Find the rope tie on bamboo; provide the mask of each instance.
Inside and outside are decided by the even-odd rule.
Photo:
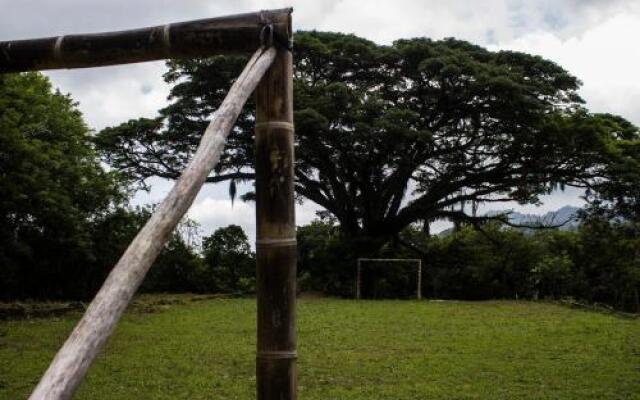
[[[57,37],[53,50],[53,55],[55,59],[61,59],[62,57],[62,44],[64,39],[64,35]]]
[[[294,130],[294,126],[292,123],[284,121],[269,121],[265,122],[260,122],[255,124],[255,129],[266,128],[276,128],[288,130],[292,131]]]
[[[171,24],[167,24],[163,26],[163,36],[162,34],[163,47],[167,53],[168,54],[170,54],[171,44],[170,36],[170,32]]]
[[[265,10],[260,10],[257,15],[258,17],[258,22],[257,20],[258,25],[266,25],[270,22],[267,17],[266,12]]]
[[[276,246],[280,247],[285,246],[294,246],[298,243],[297,242],[296,238],[287,238],[283,239],[260,239],[256,240],[256,246]]]
[[[262,26],[262,29],[260,31],[260,41],[263,47],[267,48],[273,45],[273,26],[265,11],[261,10],[258,14],[258,25]]]
[[[271,24],[267,24],[262,27],[262,28],[260,32],[260,41],[262,45],[264,48],[268,48],[272,46],[273,44],[273,25]]]

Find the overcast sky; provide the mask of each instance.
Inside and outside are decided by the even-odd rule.
[[[619,114],[640,125],[640,0],[450,0],[446,1],[408,0],[379,1],[369,0],[236,0],[108,0],[0,0],[0,40],[5,40],[126,29],[263,9],[294,6],[294,29],[312,29],[353,33],[382,44],[390,44],[394,39],[425,36],[435,39],[457,37],[495,50],[508,49],[537,54],[555,61],[583,81],[581,93],[591,111]],[[55,86],[73,95],[90,126],[96,130],[134,118],[155,116],[156,111],[165,105],[169,89],[162,80],[164,62],[148,63],[82,70],[46,72]],[[239,224],[254,238],[254,209],[252,204],[237,202],[231,207],[226,184],[203,188],[190,211],[190,216],[202,224],[204,234],[231,223]],[[579,205],[580,201],[575,190],[547,196],[543,206],[507,207],[527,212],[542,213],[569,204]],[[155,181],[152,193],[136,195],[136,203],[159,202],[170,187],[168,182]],[[316,207],[311,203],[297,208],[298,225],[314,219]]]

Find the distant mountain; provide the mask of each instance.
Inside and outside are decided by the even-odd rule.
[[[517,212],[514,212],[508,215],[509,222],[518,225],[541,226],[558,226],[558,229],[565,231],[575,230],[579,226],[578,213],[580,208],[567,205],[555,211],[548,212],[542,215],[530,214],[525,214]]]
[[[517,212],[512,212],[508,215],[508,219],[511,224],[522,225],[523,227],[514,229],[520,229],[528,233],[534,232],[534,228],[528,228],[525,226],[538,227],[543,226],[554,227],[563,231],[571,231],[576,230],[579,225],[578,214],[580,208],[567,205],[555,211],[551,211],[541,215],[537,214],[528,214]],[[439,233],[438,236],[445,236],[453,232],[453,228],[449,228]],[[492,211],[484,215],[493,216],[502,213],[498,211]]]

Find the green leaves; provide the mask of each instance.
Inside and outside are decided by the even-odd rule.
[[[294,103],[296,132],[296,188],[299,195],[319,204],[338,219],[342,229],[353,234],[390,235],[417,221],[470,216],[449,211],[469,201],[506,201],[535,202],[555,184],[593,187],[629,165],[630,155],[624,163],[620,157],[621,143],[638,141],[636,127],[617,118],[592,115],[582,108],[578,90],[580,82],[562,67],[541,57],[510,51],[492,52],[470,43],[450,38],[438,41],[422,38],[397,40],[392,46],[382,46],[353,35],[317,31],[297,33],[294,54]],[[136,133],[137,124],[117,126],[118,136],[133,138],[131,143],[107,141],[101,148],[106,161],[139,181],[149,176],[177,177],[194,149],[209,119],[244,63],[243,57],[214,57],[209,59],[170,61],[166,80],[174,85],[169,106],[160,111],[157,126],[148,128],[149,135]],[[233,179],[233,173],[253,170],[253,106],[249,104],[244,110],[227,145],[225,153],[211,180]],[[107,129],[99,136],[112,134]]]
[[[250,292],[254,290],[255,276],[255,260],[246,235],[240,226],[234,225],[217,229],[213,234],[203,239],[203,254],[207,267],[206,279],[211,282],[210,290],[227,293],[234,292]]]
[[[111,210],[112,206],[124,200],[122,186],[115,173],[108,173],[103,170],[92,146],[89,131],[70,97],[53,91],[48,80],[39,73],[0,75],[0,265],[0,297],[31,296],[56,297],[63,293],[69,296],[82,296],[86,288],[77,282],[90,270],[88,265],[94,256],[90,236],[93,221]],[[64,279],[73,275],[77,280]]]

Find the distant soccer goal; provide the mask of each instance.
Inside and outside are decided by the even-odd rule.
[[[415,296],[418,300],[422,298],[422,293],[421,289],[422,281],[422,259],[396,259],[374,258],[357,258],[356,285],[356,299],[361,299],[363,290],[363,265],[366,263],[408,263],[416,267],[412,270],[415,274]],[[405,276],[409,282],[412,280],[409,276]]]

